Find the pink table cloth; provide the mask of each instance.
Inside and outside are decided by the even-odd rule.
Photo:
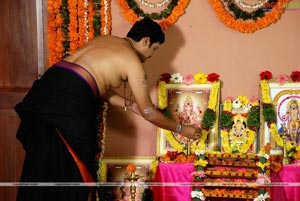
[[[284,165],[282,169],[279,173],[273,173],[271,176],[271,180],[273,185],[271,187],[271,200],[274,201],[300,201],[300,165],[299,165],[293,164],[295,165]]]
[[[193,176],[191,175],[194,170],[194,163],[170,163],[168,164],[164,163],[160,163],[157,168],[157,170],[153,181],[160,185],[157,185],[152,187],[153,192],[155,201],[191,201],[191,194],[192,188],[191,183],[193,180]]]

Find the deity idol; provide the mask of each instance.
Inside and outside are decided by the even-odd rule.
[[[288,102],[287,107],[286,115],[287,119],[287,125],[288,131],[291,136],[291,140],[297,144],[300,143],[300,109],[299,107],[300,103],[294,98]]]
[[[198,115],[202,113],[202,112],[200,107],[194,108],[193,100],[192,100],[191,96],[187,96],[184,102],[182,111],[177,114],[177,116],[181,124],[186,125],[193,125],[197,127],[200,127],[201,121],[201,117]]]

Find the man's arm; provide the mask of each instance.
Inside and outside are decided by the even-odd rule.
[[[102,97],[107,101],[111,104],[111,105],[119,107],[125,107],[124,97],[118,94],[112,90],[110,90]],[[131,110],[135,113],[141,116],[142,116],[142,113],[140,111],[138,106],[136,102],[133,101],[130,107]]]
[[[137,104],[141,112],[144,119],[150,122],[158,127],[172,131],[178,132],[183,135],[189,138],[196,138],[196,132],[199,132],[192,126],[187,126],[181,125],[170,119],[154,108],[151,100],[149,95],[148,82],[147,77],[144,71],[140,68],[128,73],[128,81],[131,88]]]

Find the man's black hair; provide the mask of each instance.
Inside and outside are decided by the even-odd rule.
[[[154,43],[159,42],[160,44],[164,43],[165,37],[164,33],[162,30],[161,26],[156,22],[151,19],[146,17],[141,20],[136,22],[132,27],[127,34],[127,37],[131,38],[136,41],[138,42],[139,41],[143,38],[146,37],[150,37],[150,45],[152,45]]]

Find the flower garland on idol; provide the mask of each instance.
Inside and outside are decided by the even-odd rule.
[[[225,100],[223,104],[224,106],[220,116],[221,137],[223,150],[227,153],[235,153],[246,154],[251,146],[255,140],[255,134],[260,124],[259,119],[259,105],[258,101],[255,97],[250,100],[245,96],[239,96],[234,100],[230,97]],[[241,136],[239,136],[236,138],[243,141],[241,145],[233,140],[230,144],[230,138],[234,139],[235,133],[233,128],[232,123],[235,119],[243,125],[240,129],[239,131]],[[244,113],[241,114],[237,113],[233,114],[232,109],[238,110],[242,109]],[[242,122],[247,123],[245,127]]]
[[[83,1],[75,0],[48,0],[48,26],[47,24],[49,56],[48,60],[50,66],[67,56],[72,54],[77,49],[96,36],[103,35],[109,35],[111,32],[111,19],[110,6],[111,0],[81,0]]]
[[[209,1],[219,20],[223,22],[228,27],[240,32],[245,33],[252,33],[260,29],[265,28],[274,23],[278,21],[285,10],[289,5],[289,0],[261,0],[256,3],[251,2],[251,3],[246,2],[241,0],[209,0]]]
[[[188,5],[190,1],[191,0],[166,0],[155,3],[152,3],[148,1],[144,0],[139,0],[143,6],[145,6],[150,8],[154,8],[167,7],[164,9],[159,13],[145,13],[140,7],[136,0],[117,0],[117,1],[120,6],[121,7],[123,16],[132,24],[133,24],[141,18],[148,17],[154,20],[158,21],[158,22],[162,28],[162,29],[166,29],[170,27],[177,21],[179,17],[185,13],[185,9]]]
[[[270,94],[269,81],[273,78],[273,74],[269,71],[264,71],[260,73],[260,83],[262,100],[263,108],[263,112],[264,120],[267,124],[271,134],[277,144],[282,147],[283,145],[283,140],[278,132],[278,129],[276,123],[276,114],[274,106],[272,102]],[[300,82],[300,71],[293,71],[289,76],[284,74],[281,74],[274,78],[279,84],[279,85],[283,85],[289,81],[290,82]],[[292,143],[288,142],[286,143],[288,154],[288,155],[293,157],[296,158],[296,152],[300,150],[300,144],[298,145],[293,145]]]
[[[217,103],[219,99],[218,97],[220,86],[219,75],[215,73],[211,73],[207,75],[201,72],[194,75],[189,74],[183,77],[180,73],[175,73],[171,74],[167,73],[162,74],[159,80],[158,85],[158,108],[168,117],[167,104],[167,95],[166,84],[186,84],[184,85],[199,84],[212,83],[212,86],[209,98],[208,106],[203,116],[203,123],[201,136],[198,140],[194,140],[191,146],[191,151],[194,152],[201,149],[205,149],[205,142],[210,129],[213,127],[216,122],[216,111]],[[177,141],[173,136],[172,131],[164,130],[164,135],[165,133],[166,138],[174,148],[180,152],[186,153],[186,147]]]

